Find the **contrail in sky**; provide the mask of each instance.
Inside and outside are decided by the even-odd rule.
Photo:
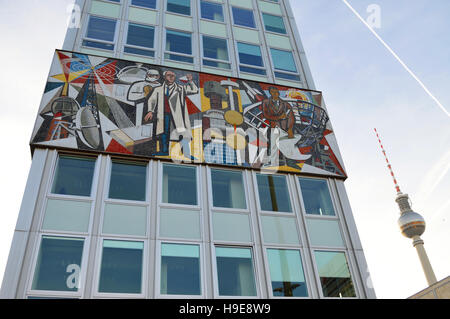
[[[404,68],[419,84],[425,91],[436,103],[449,118],[450,114],[440,102],[429,90],[424,84],[411,70],[400,58],[389,46],[373,29],[359,14],[348,2],[347,0],[342,0],[345,5],[353,12],[374,35],[387,49],[399,62]]]

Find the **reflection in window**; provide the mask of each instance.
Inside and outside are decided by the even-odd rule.
[[[218,21],[224,22],[224,19],[222,5],[218,3],[214,3],[202,0],[201,3],[201,18]]]
[[[299,81],[300,79],[297,70],[293,55],[291,51],[287,51],[276,49],[271,48],[270,50],[275,70],[275,77],[290,80]]]
[[[77,291],[79,287],[79,277],[81,269],[82,254],[84,243],[84,239],[43,236],[42,239],[33,279],[32,290],[72,291]]]
[[[57,194],[83,196],[90,196],[95,164],[95,159],[91,158],[79,158],[67,156],[60,156],[58,159],[56,170],[51,193]]]
[[[313,179],[307,178],[299,178],[302,195],[305,208],[307,214],[321,215],[325,215],[334,216],[335,214],[331,198],[326,180]]]
[[[232,208],[237,209],[244,209],[248,206],[246,206],[245,192],[243,182],[242,172],[238,171],[220,170],[216,169],[212,169],[211,172],[212,187],[213,199],[213,206],[216,207]]]
[[[284,34],[286,34],[286,29],[284,24],[283,17],[269,14],[265,13],[262,13],[263,20],[264,22],[265,30],[268,31]]]
[[[267,249],[267,253],[270,272],[270,277],[272,285],[272,291],[274,296],[289,297],[307,297],[308,293],[304,275],[300,251],[296,250],[271,249]]]
[[[142,279],[143,253],[144,246],[143,242],[122,241],[110,240],[103,240],[103,249],[100,273],[99,287],[98,291],[105,293],[141,293]]]
[[[176,204],[193,205],[197,205],[197,185],[196,168],[194,167],[164,164],[163,167],[163,202],[166,203]]]
[[[261,209],[267,211],[288,212],[292,212],[291,207],[289,195],[289,191],[287,186],[286,177],[282,175],[270,175],[257,174],[257,179],[259,195]]]
[[[263,60],[260,46],[245,43],[237,42],[237,46],[239,57],[240,67],[240,71],[263,75],[267,74],[264,68],[264,64]]]
[[[324,297],[356,297],[356,295],[346,258],[344,252],[319,251],[315,251],[315,258]]]
[[[232,12],[234,24],[237,25],[253,28],[255,28],[255,22],[252,10],[245,9],[236,7],[232,7]]]
[[[256,287],[253,269],[252,252],[250,248],[236,248],[216,247],[216,255],[219,291],[219,295],[224,296],[256,296]]]
[[[167,0],[167,11],[170,12],[177,13],[185,15],[190,15],[190,0]]]
[[[229,58],[228,53],[227,40],[225,39],[216,38],[207,36],[203,36],[203,65],[221,68],[230,69]]]
[[[111,175],[109,191],[109,198],[141,201],[145,201],[146,197],[146,177],[147,169],[146,165],[140,164],[129,164],[117,162],[112,162]]]
[[[200,262],[200,250],[198,245],[172,244],[161,244],[161,285],[160,290],[161,294],[176,295],[201,295]]]

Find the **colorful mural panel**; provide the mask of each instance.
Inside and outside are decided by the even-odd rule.
[[[62,148],[86,150],[168,159],[179,162],[218,164],[290,172],[304,172],[346,177],[326,110],[322,107],[322,96],[320,92],[299,89],[159,66],[63,51],[56,51],[30,145],[44,145]]]

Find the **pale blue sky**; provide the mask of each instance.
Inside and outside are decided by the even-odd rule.
[[[409,193],[413,203],[413,208],[425,217],[428,228],[423,237],[432,264],[439,280],[450,275],[450,201],[448,195],[450,188],[450,120],[380,43],[340,0],[291,0],[292,5],[317,89],[323,91],[331,119],[349,177],[345,183],[368,263],[376,293],[379,298],[405,298],[426,287],[426,282],[411,241],[401,236],[397,225],[398,209],[395,202],[395,190],[372,128],[377,127],[403,192]],[[0,88],[2,103],[0,110],[0,130],[3,155],[0,159],[0,192],[4,209],[0,229],[0,281],[2,278],[31,160],[28,144],[49,69],[54,50],[62,47],[66,26],[68,0],[24,1],[0,0],[0,36],[2,40]],[[449,0],[349,0],[350,4],[364,17],[368,16],[366,9],[369,4],[378,4],[381,9],[381,29],[377,30],[380,35],[427,86],[446,108],[450,111],[450,41],[448,36],[450,4]]]

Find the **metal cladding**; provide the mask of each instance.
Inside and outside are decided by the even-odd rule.
[[[320,92],[178,69],[65,51],[56,51],[31,140],[31,147],[38,146],[80,150],[171,160],[178,162],[214,164],[297,173],[307,173],[345,178],[346,174],[337,147],[337,143]]]

